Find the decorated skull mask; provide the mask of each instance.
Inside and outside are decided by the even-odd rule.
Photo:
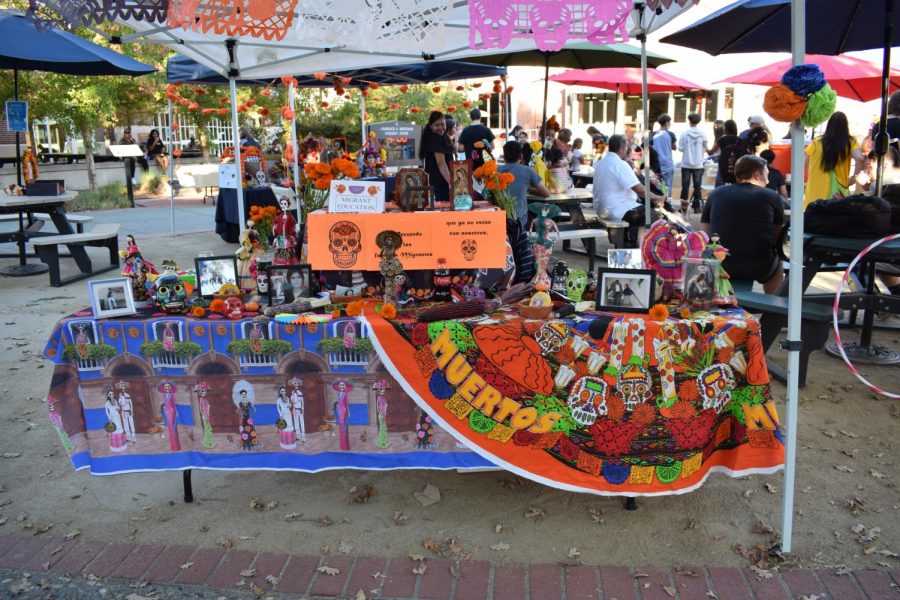
[[[714,364],[700,372],[697,378],[697,383],[703,402],[703,409],[713,408],[719,414],[731,398],[732,391],[735,387],[735,382],[731,366],[724,364]]]
[[[338,221],[331,228],[329,232],[329,246],[328,250],[333,254],[333,261],[335,266],[342,269],[349,268],[356,264],[362,246],[360,229],[353,223],[349,221]]]
[[[535,332],[534,336],[544,355],[554,354],[560,350],[566,342],[567,336],[567,331],[566,327],[562,322],[556,321],[552,321],[544,324]]]
[[[599,416],[605,416],[608,412],[606,401],[607,384],[601,378],[585,376],[579,379],[571,389],[567,402],[573,419],[580,425],[591,426]]]
[[[587,285],[587,274],[585,271],[578,269],[570,269],[566,278],[566,295],[575,302],[581,301],[585,289]]]
[[[463,256],[466,261],[473,261],[477,252],[477,241],[473,239],[464,239],[461,243],[461,249]]]
[[[257,289],[259,293],[264,294],[268,292],[269,284],[268,276],[266,272],[258,272],[256,276]]]
[[[225,316],[230,319],[240,319],[243,314],[243,308],[241,299],[235,296],[227,298],[224,302],[225,306]]]
[[[639,403],[648,401],[652,396],[652,383],[649,371],[644,367],[640,365],[626,365],[619,373],[617,377],[616,387],[621,394],[627,411],[633,410]]]
[[[187,296],[186,290],[180,278],[174,274],[166,274],[158,277],[154,283],[152,293],[153,300],[158,309],[166,313],[185,313],[187,310],[186,295]]]

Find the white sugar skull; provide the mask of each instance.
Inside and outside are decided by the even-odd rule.
[[[616,388],[621,394],[627,411],[632,411],[639,403],[648,401],[652,396],[652,383],[649,371],[644,367],[640,365],[625,365],[619,373],[617,377]]]
[[[587,274],[585,271],[578,269],[570,269],[566,278],[566,295],[571,299],[577,302],[581,301],[583,293],[587,285]]]
[[[487,48],[503,48],[507,46],[512,38],[515,16],[514,7],[508,4],[489,0],[474,0],[472,12],[474,13],[471,25],[480,36],[483,46]]]
[[[360,252],[362,247],[360,230],[357,225],[349,221],[338,221],[331,228],[329,232],[329,246],[328,250],[333,254],[333,261],[335,266],[342,269],[349,268],[356,264]]]
[[[268,275],[264,272],[258,272],[256,278],[257,285],[257,289],[259,293],[263,294],[268,292],[269,284]]]
[[[572,14],[567,4],[563,2],[545,1],[532,5],[530,13],[535,41],[539,49],[543,51],[557,51],[562,49],[569,37]]]
[[[605,416],[608,412],[606,401],[607,384],[601,378],[586,376],[576,381],[571,390],[567,400],[572,418],[579,424],[585,426],[591,426],[599,416]]]
[[[556,321],[552,321],[544,324],[535,332],[534,337],[541,349],[543,355],[554,354],[560,350],[567,340],[566,327],[562,322]]]
[[[715,364],[701,371],[696,380],[703,402],[703,409],[713,408],[719,414],[731,398],[732,391],[735,387],[735,382],[731,366],[724,364]]]
[[[464,239],[461,243],[461,249],[463,256],[466,261],[473,261],[477,252],[477,241],[473,239]]]
[[[264,186],[267,182],[267,178],[266,173],[262,170],[260,170],[255,173],[256,182],[258,186]]]

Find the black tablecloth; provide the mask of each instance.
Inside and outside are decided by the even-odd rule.
[[[238,219],[237,194],[235,189],[220,189],[217,200],[215,217],[216,231],[224,241],[231,243],[237,243],[241,229],[245,226],[251,206],[277,206],[277,199],[273,191],[269,187],[263,188],[251,188],[243,190],[244,206],[244,219]]]

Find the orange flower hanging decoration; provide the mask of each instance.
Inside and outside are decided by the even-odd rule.
[[[291,120],[295,117],[294,112],[289,106],[282,106],[280,113],[282,118],[286,120]]]
[[[421,110],[419,107],[415,107],[415,106],[410,108],[410,112],[414,114],[417,114],[421,112]]]
[[[661,304],[657,304],[652,306],[649,312],[649,316],[652,320],[659,321],[663,321],[669,318],[669,312],[666,306]]]
[[[263,107],[258,110],[258,114],[261,116],[267,116],[270,114],[270,110],[267,107]]]
[[[472,102],[467,100],[461,103],[464,108],[470,108],[473,104]]]
[[[380,88],[380,84],[376,82],[370,82],[369,85],[373,90],[376,89]]]
[[[446,108],[445,112],[450,113],[455,113],[457,109],[456,106],[451,105],[451,106],[446,107]]]
[[[440,93],[442,88],[439,86],[434,86],[432,89],[433,93],[437,94]]]
[[[410,88],[409,85],[404,85],[406,84],[399,86],[399,91],[404,94],[408,92]]]
[[[218,109],[216,112],[218,116],[227,116],[228,112],[228,109],[224,108],[220,108],[222,109]]]
[[[313,77],[317,80],[321,81],[325,79],[327,75],[325,72],[317,72],[313,74]]]
[[[382,307],[381,312],[381,316],[386,319],[394,319],[397,314],[397,310],[395,306],[391,304],[387,304]]]

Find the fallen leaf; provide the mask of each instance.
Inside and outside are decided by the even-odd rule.
[[[822,433],[826,436],[830,438],[835,438],[837,434],[833,432],[825,430],[823,430]]]
[[[342,541],[338,548],[338,552],[342,554],[348,554],[354,550],[354,546]]]
[[[347,501],[349,503],[366,503],[376,494],[376,490],[373,486],[366,484],[360,489],[358,489],[354,486],[350,491]]]
[[[265,591],[262,587],[254,583],[251,583],[250,588],[251,591],[258,597],[262,595]]]
[[[408,553],[408,558],[414,561],[424,561],[425,559],[424,555],[420,554],[418,554],[410,553],[409,555]]]
[[[451,575],[454,579],[459,579],[461,573],[460,570],[459,564],[460,563],[456,562],[452,564],[451,564],[449,568]]]
[[[603,524],[605,519],[602,517],[602,509],[589,508],[588,512],[591,518],[594,523]]]
[[[441,544],[433,539],[431,538],[426,538],[422,543],[424,548],[433,552],[439,552],[441,549]]]
[[[746,489],[742,494],[744,498],[749,498],[754,492],[754,490],[750,489]]]
[[[322,517],[317,521],[317,526],[321,527],[325,527],[329,526],[333,524],[333,521],[330,516],[327,515]]]
[[[766,483],[764,487],[765,487],[766,491],[767,491],[772,494],[776,494],[778,492],[778,488],[773,485],[769,483]]]
[[[489,547],[493,550],[498,551],[505,551],[509,549],[510,545],[506,543],[500,542],[499,543],[493,544]]]
[[[414,497],[423,507],[427,507],[441,501],[440,489],[432,484],[428,483],[421,492],[414,492]]]
[[[423,562],[419,566],[412,569],[412,573],[418,575],[424,575],[427,569],[427,565]]]
[[[328,576],[335,576],[340,573],[340,569],[331,567],[324,565],[317,568],[317,571],[322,573]]]
[[[668,595],[673,598],[676,596],[676,588],[672,586],[662,586],[663,591]]]
[[[36,526],[35,530],[33,535],[37,535],[42,534],[48,531],[53,527],[52,522],[48,524],[40,524]]]
[[[720,598],[712,591],[707,589],[706,596],[715,600],[717,600]]]
[[[284,518],[286,522],[287,521],[293,521],[298,519],[302,517],[304,513],[300,513],[293,512],[286,514]]]
[[[859,540],[861,543],[874,541],[879,538],[882,531],[880,527],[873,527],[866,532],[861,536]]]
[[[358,590],[355,596],[354,595],[354,600],[367,600],[366,594],[365,594],[363,590]]]
[[[494,532],[498,534],[502,532],[503,531],[503,527],[502,525],[498,523],[499,524],[495,524],[494,528]]]
[[[770,534],[776,532],[773,528],[767,524],[761,521],[757,521],[752,529],[752,533],[759,534]]]
[[[408,517],[400,511],[394,511],[392,519],[395,524],[400,525],[409,519]]]
[[[847,567],[843,565],[841,565],[836,569],[835,574],[838,576],[846,576],[851,574],[851,570]]]
[[[463,548],[459,545],[455,539],[449,537],[448,542],[448,547],[449,551],[453,554],[462,554]]]
[[[194,565],[194,562],[190,562],[190,561],[179,566],[180,570],[186,570],[190,568],[190,567]]]
[[[821,600],[825,598],[826,597],[816,594],[812,594],[808,595],[804,595],[800,596],[797,600]]]
[[[525,519],[537,519],[545,517],[545,512],[541,508],[529,506],[527,510],[524,514]]]
[[[751,565],[750,568],[756,575],[759,579],[772,579],[773,576],[771,572],[765,569],[760,568],[754,565]]]
[[[6,452],[8,453],[3,453],[0,457],[9,459],[10,458],[16,458],[21,457],[21,453],[17,452]]]
[[[843,435],[847,437],[854,438],[858,438],[859,436],[855,433],[842,430],[838,431]]]
[[[227,549],[231,549],[234,545],[232,541],[228,538],[223,536],[224,537],[219,537],[216,541],[216,545],[221,546]]]
[[[279,578],[273,575],[270,574],[265,577],[265,581],[271,586],[274,588],[278,584],[279,580]]]
[[[886,475],[880,472],[875,469],[871,469],[870,471],[870,475],[878,479],[883,479],[887,477]]]
[[[855,470],[845,465],[834,465],[835,469],[841,472],[849,473],[853,473],[854,471]]]
[[[247,568],[249,569],[245,569],[240,572],[240,576],[245,578],[254,577],[257,575],[257,570],[254,568]]]
[[[77,529],[76,529],[71,532],[65,535],[64,538],[67,540],[72,540],[79,536],[81,532]]]
[[[580,551],[577,548],[573,547],[568,550],[567,555],[568,558],[575,558],[581,555]]]

